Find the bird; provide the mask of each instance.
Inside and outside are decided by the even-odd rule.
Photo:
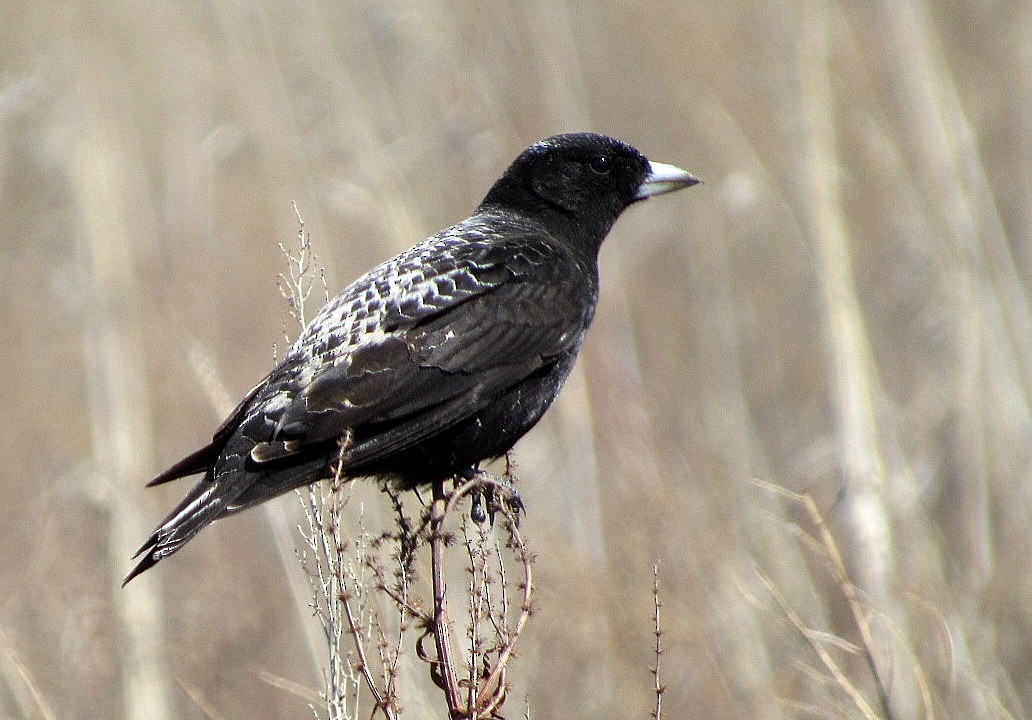
[[[335,468],[347,478],[375,477],[404,490],[455,477],[473,477],[482,463],[502,456],[539,421],[568,378],[595,312],[599,290],[598,253],[604,239],[624,209],[647,198],[696,185],[701,180],[676,166],[651,161],[630,145],[597,133],[572,133],[550,136],[528,147],[504,170],[472,215],[377,266],[343,289],[312,318],[277,366],[248,393],[214,432],[211,441],[156,476],[147,487],[198,474],[203,476],[148,537],[133,558],[138,559],[122,586],[175,552],[214,521],[333,475]]]

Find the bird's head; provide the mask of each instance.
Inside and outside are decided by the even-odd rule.
[[[543,218],[564,233],[575,228],[584,241],[597,247],[623,210],[636,201],[696,184],[701,182],[689,173],[674,166],[650,161],[632,146],[603,135],[588,133],[577,133],[553,136],[532,145],[517,157],[489,192],[481,206],[529,214],[536,218]]]

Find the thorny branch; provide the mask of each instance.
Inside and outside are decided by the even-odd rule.
[[[433,485],[433,499],[430,510],[430,533],[433,597],[433,610],[432,623],[427,630],[433,635],[438,658],[431,665],[431,672],[435,683],[444,691],[451,717],[455,717],[455,709],[462,705],[451,652],[451,643],[447,610],[446,585],[444,578],[444,562],[443,557],[444,547],[448,540],[444,533],[444,520],[447,508],[447,500],[443,480],[436,480]]]
[[[658,563],[653,565],[654,582],[653,587],[653,632],[655,640],[654,648],[655,660],[655,665],[650,669],[654,679],[653,689],[655,697],[655,704],[652,713],[654,720],[662,720],[662,696],[666,688],[662,685],[660,675],[660,662],[663,651],[661,642],[662,634],[660,620],[660,609],[662,605],[659,594],[659,572]]]
[[[300,554],[312,583],[313,607],[322,624],[331,650],[325,697],[330,719],[355,718],[360,698],[359,685],[370,693],[371,712],[392,720],[401,712],[397,665],[404,652],[404,633],[411,619],[423,630],[415,642],[416,656],[428,664],[432,681],[442,692],[452,720],[495,717],[506,698],[506,671],[516,642],[531,613],[533,558],[518,528],[515,510],[504,504],[491,506],[498,518],[494,527],[469,521],[459,500],[488,487],[493,494],[509,486],[485,473],[449,491],[444,482],[435,483],[433,500],[414,524],[406,514],[397,495],[390,495],[397,509],[396,527],[370,540],[361,521],[359,537],[348,542],[342,534],[341,511],[348,498],[345,490],[349,481],[338,463],[328,489],[310,490],[306,511],[309,528],[303,532],[310,554]],[[464,634],[469,644],[465,649],[456,644],[448,601],[462,585],[447,581],[460,556],[447,551],[457,546],[452,524],[458,524],[464,541],[468,616]],[[430,608],[411,592],[418,569],[413,555],[429,548],[431,591]],[[520,606],[511,607],[510,557],[522,570]],[[386,603],[396,614],[392,639],[380,612]],[[498,527],[506,539],[504,545],[493,535]],[[379,652],[369,652],[374,641]],[[381,602],[378,610],[374,591]]]

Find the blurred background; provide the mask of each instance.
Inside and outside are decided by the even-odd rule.
[[[468,214],[503,168],[530,142],[564,130],[604,131],[704,178],[704,185],[631,208],[602,247],[602,303],[577,369],[555,408],[517,447],[528,539],[538,554],[536,611],[519,647],[506,716],[646,719],[652,708],[652,580],[658,562],[662,603],[664,711],[669,718],[884,718],[871,663],[881,675],[892,717],[1019,718],[1032,709],[1032,320],[1028,286],[1032,265],[1032,4],[1021,2],[525,2],[439,0],[358,2],[4,2],[0,7],[0,427],[7,446],[0,481],[0,718],[311,718],[306,693],[322,688],[320,655],[290,552],[299,503],[292,495],[209,528],[182,553],[121,591],[131,554],[189,483],[144,490],[147,479],[208,439],[225,410],[265,374],[294,332],[275,281],[297,232],[296,202],[333,294],[370,266]],[[823,523],[765,482],[813,497]],[[440,714],[436,698],[407,697],[409,716]],[[366,522],[385,509],[369,483]],[[841,553],[848,580],[837,574],[825,530]]]

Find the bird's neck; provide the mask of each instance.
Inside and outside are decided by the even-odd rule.
[[[617,218],[610,218],[604,213],[595,213],[589,214],[570,211],[542,199],[535,202],[527,202],[517,206],[509,202],[502,205],[491,203],[489,197],[478,208],[477,215],[487,214],[504,216],[510,220],[518,218],[529,226],[539,229],[553,239],[569,249],[573,254],[592,264],[596,263],[602,242]]]

